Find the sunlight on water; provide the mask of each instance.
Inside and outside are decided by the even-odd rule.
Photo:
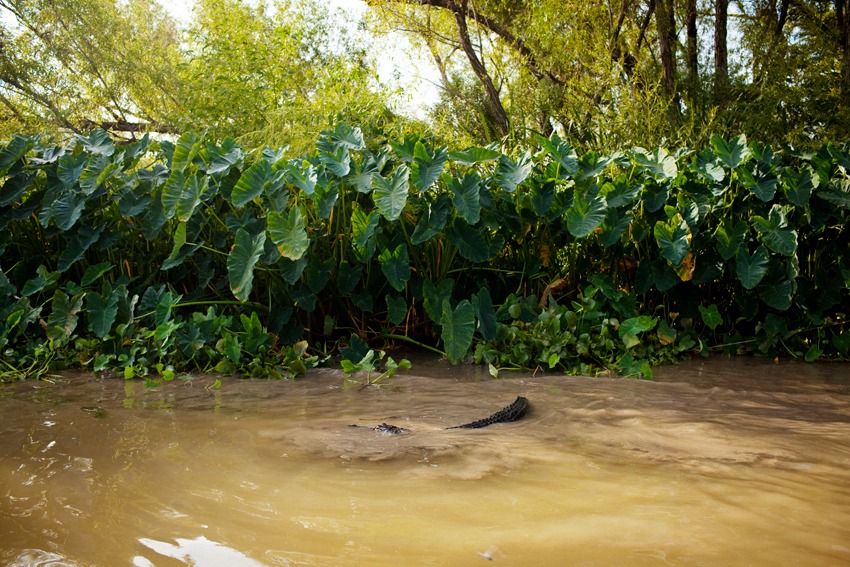
[[[473,565],[850,565],[850,368],[846,365],[771,364],[763,361],[716,359],[660,369],[654,382],[527,375],[492,381],[480,368],[452,368],[425,360],[384,388],[344,387],[341,373],[322,369],[297,382],[225,380],[221,390],[205,389],[214,378],[202,377],[146,388],[143,383],[71,375],[55,384],[27,382],[0,386],[0,491],[0,563],[8,565],[200,566]],[[526,395],[532,408],[524,420],[473,431],[444,429],[489,415],[519,396]],[[411,430],[392,437],[350,424],[373,426],[384,421]]]

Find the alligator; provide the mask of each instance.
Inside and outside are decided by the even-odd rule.
[[[485,418],[464,424],[445,428],[448,429],[474,429],[486,427],[495,423],[512,422],[521,419],[525,414],[529,406],[528,400],[522,396],[518,396],[514,402],[495,413]],[[396,435],[409,432],[409,430],[404,428],[385,423],[372,427],[353,425],[349,426],[370,429],[385,435]]]

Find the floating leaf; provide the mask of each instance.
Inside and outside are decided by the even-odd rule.
[[[409,169],[404,164],[395,169],[390,177],[385,178],[379,174],[373,174],[373,199],[381,214],[389,221],[397,221],[407,202],[409,187],[408,181],[409,175]]]
[[[265,231],[253,236],[241,227],[236,233],[234,243],[227,260],[227,266],[230,288],[234,296],[242,302],[247,301],[250,295],[253,281],[253,269],[263,251],[265,240]]]
[[[272,211],[268,214],[267,220],[269,236],[282,256],[293,260],[297,260],[303,257],[310,245],[310,241],[306,231],[306,222],[299,206],[292,206],[287,215]]]
[[[453,365],[464,359],[471,345],[474,332],[475,322],[474,308],[468,300],[461,301],[455,309],[451,309],[451,303],[445,299],[442,304],[442,314],[440,322],[442,327],[441,335],[447,358]]]

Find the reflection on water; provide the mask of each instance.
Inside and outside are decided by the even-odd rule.
[[[811,365],[716,359],[659,369],[654,382],[527,375],[491,381],[479,368],[453,368],[426,361],[384,388],[344,388],[341,373],[324,369],[298,382],[225,380],[220,391],[205,388],[214,378],[203,377],[146,388],[142,383],[71,375],[56,384],[28,382],[0,386],[0,563],[9,565],[200,566],[474,565],[489,562],[511,565],[850,565],[850,368],[846,365]],[[483,417],[511,402],[518,394],[528,397],[532,410],[523,421],[476,430],[444,430],[449,426]],[[349,424],[375,426],[383,421],[411,430],[404,435],[384,436]]]

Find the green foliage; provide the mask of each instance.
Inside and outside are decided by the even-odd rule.
[[[848,146],[828,146],[814,153],[774,152],[769,147],[717,138],[700,152],[656,150],[603,156],[593,152],[580,155],[556,135],[542,143],[543,151],[514,158],[481,147],[453,153],[416,136],[368,150],[358,129],[342,125],[323,132],[313,152],[287,161],[280,150],[265,149],[251,162],[230,139],[220,144],[186,133],[176,143],[113,145],[96,132],[63,148],[20,136],[1,146],[0,211],[0,359],[6,376],[33,375],[71,366],[118,371],[130,378],[189,368],[255,376],[299,376],[340,344],[350,372],[395,372],[399,367],[354,340],[351,331],[366,340],[402,341],[441,352],[454,364],[472,358],[493,369],[540,368],[586,373],[606,371],[649,378],[651,366],[695,350],[787,354],[809,359],[848,358],[846,321],[850,279],[846,208],[836,204],[850,187]],[[779,182],[767,202],[754,193],[742,171],[771,173]],[[73,214],[56,204],[71,198]]]

